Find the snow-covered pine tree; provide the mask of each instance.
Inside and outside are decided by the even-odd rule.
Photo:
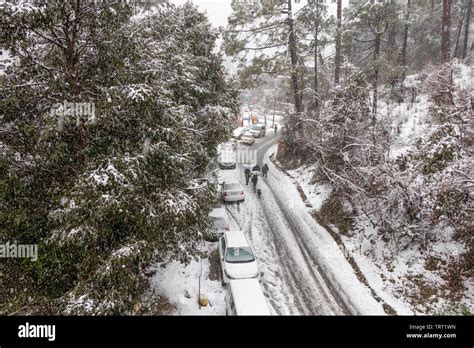
[[[22,308],[25,313],[46,313],[129,314],[140,308],[148,283],[141,271],[153,257],[178,259],[186,262],[197,252],[196,245],[207,226],[206,213],[212,208],[215,184],[204,174],[217,146],[229,133],[233,118],[237,113],[237,88],[226,80],[221,57],[213,50],[218,33],[212,29],[205,16],[190,4],[179,7],[168,5],[135,16],[127,5],[120,3],[74,1],[70,2],[55,2],[39,8],[6,4],[1,6],[1,45],[9,49],[19,62],[0,85],[0,108],[2,116],[2,179],[1,241],[40,245],[38,262],[9,261],[2,264],[3,282],[10,285],[0,289],[0,311],[10,314]],[[57,113],[50,113],[54,105],[65,102],[93,103],[96,117],[60,117],[59,128]]]

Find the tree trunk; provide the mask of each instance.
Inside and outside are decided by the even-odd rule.
[[[456,32],[457,32],[456,39],[455,48],[453,53],[453,57],[458,57],[459,55],[459,44],[462,30],[465,14],[465,9],[463,8],[461,12],[460,18],[459,21]]]
[[[466,18],[465,30],[464,37],[464,42],[463,47],[462,58],[465,59],[467,55],[467,51],[469,32],[469,28],[471,19],[472,5],[472,0],[468,0]]]
[[[372,113],[373,111],[372,121],[373,125],[375,125],[377,109],[378,95],[378,81],[379,73],[378,62],[377,62],[380,54],[380,50],[381,34],[377,33],[375,38],[374,61],[374,69],[373,90],[373,102]]]
[[[288,0],[288,15],[289,37],[289,47],[291,63],[291,78],[292,82],[293,98],[296,111],[299,114],[302,110],[302,99],[300,93],[298,79],[298,64],[296,42],[294,30],[294,25],[292,13],[292,0]]]
[[[318,50],[317,52],[318,44],[318,31],[316,28],[315,37],[315,46],[314,59],[315,63],[314,68],[314,87],[315,101],[314,105],[316,109],[319,107],[319,103],[318,86],[319,85],[318,78]]]
[[[319,15],[319,3],[320,2],[316,1],[316,21],[314,39],[314,72],[314,89],[315,99],[314,106],[316,110],[319,106],[318,85],[318,61],[319,43],[318,39],[319,21],[320,20]]]
[[[443,63],[449,61],[450,57],[450,42],[451,20],[451,6],[452,0],[443,0],[443,4],[442,27],[442,33],[441,56],[441,60]]]
[[[402,48],[400,56],[400,64],[403,68],[402,71],[401,82],[405,81],[406,73],[406,64],[407,66],[406,58],[407,44],[408,40],[409,26],[409,20],[411,9],[411,0],[407,0],[407,7],[405,17],[405,24],[403,33],[403,37]]]
[[[341,54],[341,24],[342,4],[342,0],[337,0],[337,23],[336,42],[335,63],[335,83],[338,84],[339,82],[340,76]]]

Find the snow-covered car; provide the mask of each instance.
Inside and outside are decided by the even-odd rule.
[[[236,140],[240,140],[240,139],[245,133],[249,131],[249,129],[245,127],[237,127],[232,133],[232,137],[236,139]]]
[[[264,124],[254,124],[249,127],[250,129],[251,134],[256,138],[264,137],[266,133],[266,125]]]
[[[218,162],[220,170],[221,169],[235,169],[236,167],[236,155],[235,150],[231,144],[224,144],[226,145],[222,147],[219,152]]]
[[[227,231],[219,240],[219,245],[218,249],[222,274],[222,282],[226,285],[230,280],[241,279],[251,279],[259,277],[259,272],[257,262],[254,254],[244,234],[240,231]]]
[[[226,288],[226,315],[271,315],[269,309],[267,302],[261,288],[261,285],[257,279],[241,279],[237,280],[230,280],[230,281]]]
[[[222,234],[230,229],[228,218],[225,208],[218,207],[220,208],[215,208],[207,215],[211,218],[213,225],[212,230],[212,234],[209,239],[213,241],[217,241]]]
[[[250,133],[245,133],[241,138],[240,142],[243,144],[251,145],[255,143],[255,139],[253,135]]]
[[[239,202],[243,202],[245,199],[244,190],[240,182],[236,181],[228,181],[230,182],[225,182],[220,186],[222,187],[221,196],[224,203]]]

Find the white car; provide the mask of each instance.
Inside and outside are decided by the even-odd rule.
[[[235,150],[231,144],[226,143],[220,148],[218,160],[219,168],[222,169],[235,169],[236,167],[236,155]]]
[[[241,202],[245,200],[244,190],[240,182],[236,181],[231,181],[227,182],[225,180],[221,186],[221,197],[224,203]]]
[[[232,137],[238,140],[242,137],[244,133],[245,133],[250,130],[249,129],[245,127],[237,127],[232,133]]]
[[[225,210],[225,208],[215,208],[209,213],[209,217],[212,219],[213,225],[213,234],[214,234],[220,237],[223,233],[230,230],[230,228],[227,214]]]
[[[256,279],[241,279],[237,280],[231,280],[226,288],[226,315],[271,315],[269,309],[267,302],[261,288],[259,281]]]
[[[243,144],[251,145],[255,143],[255,139],[253,135],[250,133],[245,133],[241,138],[240,142]]]
[[[230,280],[241,279],[251,279],[259,277],[259,272],[257,262],[254,254],[247,240],[247,239],[241,231],[227,231],[219,240],[219,254],[222,273],[222,280],[223,284],[227,284]]]
[[[256,138],[264,137],[266,133],[266,125],[264,124],[254,124],[249,127],[250,129],[251,134]]]

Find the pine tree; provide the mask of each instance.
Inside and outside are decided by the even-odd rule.
[[[399,6],[394,2],[369,2],[361,0],[351,2],[347,12],[349,33],[353,35],[354,46],[358,47],[357,54],[360,56],[358,64],[364,63],[367,58],[373,56],[369,65],[372,71],[373,100],[372,102],[373,122],[375,125],[375,116],[377,112],[378,92],[380,73],[383,64],[382,57],[382,42],[389,26],[398,20]]]
[[[205,175],[218,143],[225,140],[238,110],[236,86],[225,78],[222,57],[214,52],[218,32],[212,29],[205,16],[190,4],[179,7],[168,5],[135,17],[131,8],[124,3],[54,2],[40,8],[26,6],[21,12],[8,3],[0,8],[2,18],[1,43],[21,60],[0,85],[0,105],[5,153],[0,164],[6,175],[1,178],[1,194],[6,207],[1,211],[2,239],[25,244],[39,244],[38,262],[25,265],[12,261],[1,271],[13,289],[0,294],[0,304],[8,313],[24,307],[31,313],[54,313],[131,314],[141,306],[148,282],[141,272],[152,258],[188,261],[197,254],[197,244],[208,227],[207,214],[214,204],[215,182]],[[65,103],[92,103],[95,108],[95,118],[63,114]]]
[[[224,36],[225,54],[236,56],[241,65],[240,75],[246,78],[242,87],[254,87],[256,81],[252,80],[264,73],[278,74],[285,70],[290,77],[293,104],[297,113],[301,112],[303,103],[301,85],[299,77],[301,68],[299,54],[297,50],[297,41],[293,5],[294,0],[276,1],[257,1],[245,2],[233,0],[232,4],[233,14],[228,18],[229,24]],[[252,55],[250,65],[248,61],[248,55]]]

